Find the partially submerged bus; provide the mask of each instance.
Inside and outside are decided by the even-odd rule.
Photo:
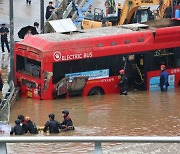
[[[119,70],[123,68],[128,76],[129,86],[129,90],[133,89],[146,90],[152,90],[159,89],[158,84],[161,64],[165,64],[169,73],[169,78],[170,88],[173,88],[179,85],[180,81],[180,26],[175,26],[160,28],[141,28],[147,26],[141,25],[137,27],[137,23],[135,28],[128,28],[133,25],[127,25],[124,27],[107,27],[66,34],[53,33],[30,36],[15,44],[15,84],[20,87],[21,95],[37,99],[51,99],[54,97],[65,94],[66,96],[71,95],[80,95],[85,96],[99,94],[106,94],[119,93],[119,88],[117,85],[119,82],[118,76]]]

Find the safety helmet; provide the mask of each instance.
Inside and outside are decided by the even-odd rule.
[[[50,118],[54,119],[55,115],[51,113],[50,115],[49,113],[49,118]]]
[[[19,119],[16,119],[15,122],[15,124],[20,125],[20,123],[21,123]]]
[[[165,65],[161,65],[161,66],[162,69],[166,69],[166,66]]]
[[[25,116],[25,120],[28,121],[30,120],[30,117],[29,116]]]
[[[69,111],[65,110],[63,110],[62,113],[63,114],[69,115]]]
[[[120,75],[121,74],[125,74],[125,72],[122,68],[121,70],[119,70]]]

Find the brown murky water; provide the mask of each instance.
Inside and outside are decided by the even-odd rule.
[[[180,90],[179,88],[174,91],[169,91],[168,93],[152,92],[137,92],[131,93],[127,96],[113,95],[107,95],[99,97],[81,97],[75,98],[43,101],[28,99],[23,99],[15,104],[11,112],[10,122],[13,126],[15,120],[19,114],[29,115],[34,122],[39,126],[43,126],[48,119],[48,113],[55,113],[57,121],[62,121],[61,111],[64,109],[69,109],[71,118],[73,119],[76,130],[69,132],[63,132],[57,135],[62,136],[118,136],[124,135],[139,136],[147,136],[145,135],[153,136],[157,135],[162,136],[176,136],[180,134],[180,102],[179,104],[180,96]],[[76,143],[41,143],[30,144],[19,143],[17,144],[8,144],[8,154],[33,154],[70,153],[92,153],[95,145],[87,143],[82,144]],[[32,25],[34,21],[40,22],[40,13],[39,0],[32,0],[31,6],[27,5],[26,4],[25,0],[14,0],[14,12],[15,40],[17,40],[17,32],[23,27],[27,25]],[[0,0],[0,19],[4,22],[9,23],[9,1],[5,0]],[[112,145],[116,147],[118,144],[103,144],[103,152],[108,153],[108,148],[110,149],[110,153],[112,153]],[[136,152],[133,151],[133,147],[130,148],[132,152],[128,153],[137,153],[138,148],[142,149],[144,146],[142,143],[139,147],[135,146]],[[100,0],[96,0],[97,6],[101,6],[104,8],[104,2],[100,5]],[[45,0],[45,8],[49,1],[50,0]],[[42,136],[46,134],[41,133],[36,136]],[[130,145],[123,144],[126,149]],[[162,150],[161,153],[169,153]],[[177,149],[175,153],[179,153]],[[152,145],[154,149],[156,146]]]
[[[179,115],[180,105],[179,101],[180,99],[180,90],[179,88],[175,90],[168,91],[168,93],[162,93],[158,91],[154,92],[136,92],[130,93],[126,96],[114,95],[109,95],[90,97],[82,97],[66,99],[62,99],[43,101],[28,99],[23,99],[15,104],[12,110],[11,115],[10,122],[12,125],[18,114],[29,115],[34,122],[39,126],[43,126],[48,119],[48,113],[55,113],[56,117],[55,117],[57,121],[62,121],[62,117],[61,112],[63,109],[67,109],[70,111],[70,115],[74,122],[76,130],[69,132],[63,132],[57,135],[64,136],[120,136],[124,135],[133,136],[178,136],[180,133],[180,113]],[[9,153],[47,153],[91,153],[93,149],[93,144],[86,143],[82,144],[74,143],[63,143],[39,144],[9,144],[8,149]],[[106,144],[105,149],[113,145],[110,144]],[[40,133],[40,137],[41,136],[46,134]]]

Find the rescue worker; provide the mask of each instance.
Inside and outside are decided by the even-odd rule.
[[[26,127],[26,123],[24,115],[18,115],[17,119],[21,120],[20,121],[20,124],[23,128],[25,132]]]
[[[127,95],[128,85],[128,79],[126,75],[125,74],[125,73],[124,69],[122,69],[119,71],[120,75],[120,84],[119,82],[120,90],[120,95]]]
[[[69,115],[69,111],[65,110],[62,111],[62,112],[64,120],[63,121],[61,124],[62,129],[67,130],[74,130],[73,122],[72,121]]]
[[[164,69],[166,69],[166,66],[165,65],[161,65],[160,69],[161,67],[160,80],[160,84],[159,85],[162,92],[165,91],[167,91],[169,85],[168,80],[168,72]]]
[[[26,116],[25,119],[26,122],[25,133],[29,133],[28,132],[31,134],[38,134],[38,131],[36,126],[34,122],[31,121],[29,116]]]
[[[11,128],[11,130],[10,135],[14,135],[12,134],[19,135],[23,135],[24,134],[24,130],[22,126],[20,124],[20,120],[18,119],[16,120],[15,121],[15,126]]]
[[[106,2],[108,6],[108,14],[114,14],[116,12],[115,7],[115,0],[107,0],[107,2]]]
[[[49,132],[52,133],[59,133],[59,129],[61,129],[61,125],[58,121],[54,120],[55,116],[54,114],[49,114],[49,121],[47,121],[43,130],[45,133],[49,128]]]

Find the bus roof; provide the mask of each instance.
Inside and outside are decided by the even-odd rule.
[[[93,29],[86,30],[82,31],[78,31],[71,33],[66,34],[58,33],[51,33],[35,35],[31,35],[27,37],[23,40],[22,41],[17,43],[17,44],[25,46],[28,46],[36,49],[40,51],[38,52],[45,52],[49,51],[54,47],[56,46],[56,48],[60,46],[60,42],[62,44],[63,42],[68,41],[72,41],[84,39],[90,39],[102,37],[104,38],[105,37],[116,35],[126,34],[137,33],[137,27],[145,27],[148,25],[140,24],[127,24],[132,26],[128,27],[118,26],[109,27],[105,27]],[[133,30],[136,29],[135,31]],[[148,30],[143,30],[146,31]]]
[[[30,51],[34,53],[38,53],[47,54],[51,57],[56,51],[60,51],[63,54],[70,54],[82,52],[95,52],[99,57],[102,52],[104,56],[107,50],[107,54],[116,54],[112,52],[113,51],[115,52],[120,51],[120,54],[130,52],[126,49],[131,47],[131,52],[147,50],[152,50],[156,48],[168,48],[176,46],[179,46],[179,38],[180,26],[176,26],[160,28],[145,29],[143,28],[149,26],[142,24],[129,24],[121,26],[106,27],[100,28],[87,30],[79,32],[74,32],[70,34],[53,33],[41,34],[37,35],[29,36],[20,42],[16,43],[15,50],[18,48],[19,49]],[[23,52],[19,51],[19,55]],[[95,51],[99,51],[98,53]]]
[[[65,34],[55,33],[51,33],[39,35],[37,35],[41,38],[52,41],[57,41],[74,40],[88,38],[100,37],[103,36],[113,35],[129,33],[135,32],[133,30],[121,27],[102,27],[104,28],[91,29],[83,31],[79,31],[68,34],[70,35]]]

